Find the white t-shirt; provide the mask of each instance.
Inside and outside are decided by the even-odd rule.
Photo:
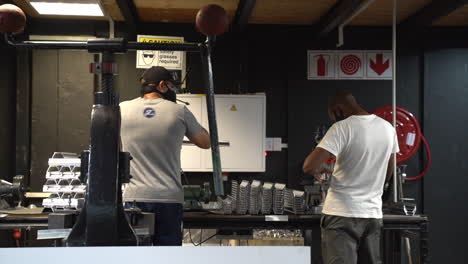
[[[328,131],[317,147],[324,149],[336,156],[336,162],[322,213],[330,215],[365,218],[382,218],[382,196],[388,163],[391,154],[399,151],[398,143],[395,130],[390,123],[374,115],[354,115],[334,124]]]

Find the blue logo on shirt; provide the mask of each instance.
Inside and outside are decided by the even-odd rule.
[[[155,116],[156,112],[153,108],[148,107],[144,109],[143,114],[146,118],[151,118]]]

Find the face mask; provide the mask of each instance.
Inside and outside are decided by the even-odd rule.
[[[163,93],[157,90],[155,86],[149,86],[145,84],[143,84],[142,83],[140,91],[142,97],[143,96],[148,93],[152,93],[155,92],[159,94],[163,97],[163,99],[171,101],[175,103],[176,103],[176,93],[166,85],[167,89],[168,89],[167,92]]]
[[[140,89],[140,93],[142,97],[146,94],[155,92],[155,88],[153,86],[149,86],[145,84],[142,84]]]
[[[167,92],[163,93],[160,93],[163,97],[165,99],[173,102],[176,103],[176,94],[172,89],[168,89]]]

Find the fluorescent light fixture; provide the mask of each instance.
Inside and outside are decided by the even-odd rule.
[[[104,16],[99,4],[95,3],[76,3],[42,2],[35,2],[31,1],[30,3],[40,15],[57,15],[80,16]]]

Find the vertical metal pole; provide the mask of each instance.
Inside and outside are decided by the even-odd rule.
[[[218,134],[215,109],[214,88],[213,76],[211,58],[211,48],[214,41],[214,36],[208,36],[204,46],[202,46],[201,58],[204,72],[204,77],[206,88],[206,99],[208,116],[209,126],[209,130],[211,142],[212,161],[213,167],[213,175],[214,189],[217,196],[224,195],[224,190],[222,182],[222,173],[220,156]]]
[[[392,109],[393,115],[393,125],[395,129],[397,128],[396,123],[396,32],[397,4],[397,0],[393,0],[393,14],[392,37],[392,52],[393,58],[392,69],[393,73],[392,84],[392,103],[393,111]],[[398,202],[398,184],[397,180],[398,175],[397,174],[397,157],[395,152],[394,156],[394,160],[393,164],[394,168],[393,175],[394,175],[393,180],[393,187],[394,185],[393,192],[394,190],[393,197],[394,203]]]

